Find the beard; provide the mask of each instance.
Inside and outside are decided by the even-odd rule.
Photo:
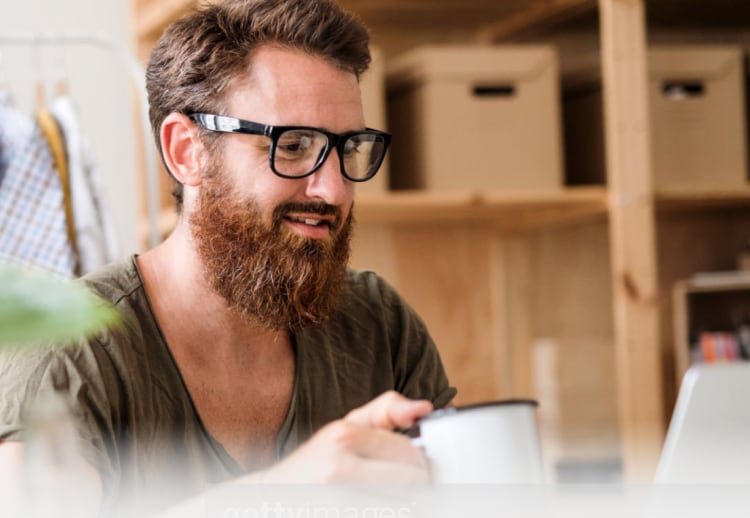
[[[346,269],[349,258],[353,218],[351,210],[343,225],[340,208],[324,203],[302,203],[286,202],[275,207],[270,225],[264,222],[260,206],[256,200],[240,201],[219,174],[214,174],[205,179],[200,192],[197,210],[190,215],[189,222],[206,278],[211,288],[224,298],[230,308],[243,316],[271,329],[295,331],[327,321],[336,310],[341,291],[345,283]],[[306,238],[285,227],[284,218],[291,212],[298,212],[336,216],[331,226],[331,238],[324,240]]]

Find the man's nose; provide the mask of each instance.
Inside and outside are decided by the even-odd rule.
[[[350,201],[352,196],[354,187],[352,182],[344,177],[341,171],[341,166],[339,156],[337,149],[333,148],[323,163],[313,174],[306,178],[307,182],[306,193],[309,198],[316,198],[332,205],[340,206]]]

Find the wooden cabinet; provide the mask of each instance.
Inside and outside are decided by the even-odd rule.
[[[646,42],[658,38],[689,42],[706,34],[691,29],[708,20],[719,26],[710,33],[715,40],[749,41],[746,30],[735,25],[749,11],[728,0],[711,3],[711,13],[700,13],[702,2],[689,2],[696,10],[682,10],[666,0],[649,1],[648,17],[666,24],[673,20],[683,25],[665,31],[645,24],[644,0],[528,0],[463,2],[456,0],[341,0],[341,4],[361,15],[387,59],[416,44],[427,42],[552,42],[559,46],[562,61],[583,51],[599,50],[602,66],[607,185],[518,194],[495,192],[416,192],[363,193],[356,200],[357,231],[352,262],[355,266],[375,269],[396,286],[425,319],[440,348],[452,381],[460,388],[459,404],[506,397],[537,397],[542,399],[543,424],[555,430],[553,450],[559,459],[622,457],[628,481],[651,480],[675,397],[671,294],[674,283],[696,271],[732,268],[734,255],[750,236],[750,189],[656,192],[651,171],[646,65]],[[143,58],[166,24],[196,2],[191,0],[135,0],[136,39]],[[163,226],[167,230],[175,221],[166,211]],[[722,25],[734,21],[731,31]]]
[[[703,363],[716,363],[740,361],[750,359],[750,271],[731,271],[727,272],[700,273],[677,283],[674,290],[674,337],[676,372],[677,378],[681,378],[691,365]]]

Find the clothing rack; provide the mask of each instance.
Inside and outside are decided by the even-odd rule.
[[[160,189],[155,151],[150,139],[151,132],[149,120],[144,70],[132,53],[116,45],[106,38],[90,35],[42,34],[0,34],[0,45],[13,46],[55,46],[59,45],[70,46],[85,46],[102,49],[113,54],[120,63],[124,65],[136,88],[139,107],[139,121],[143,142],[144,169],[146,178],[147,205],[149,234],[149,242],[152,247],[162,240],[159,222],[160,208]]]

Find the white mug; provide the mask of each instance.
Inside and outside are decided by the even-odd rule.
[[[431,465],[433,480],[436,484],[457,483],[500,484],[534,484],[543,482],[543,470],[536,419],[536,402],[532,400],[504,400],[438,410],[421,419],[419,423],[420,436],[414,439],[414,444],[422,447]]]

